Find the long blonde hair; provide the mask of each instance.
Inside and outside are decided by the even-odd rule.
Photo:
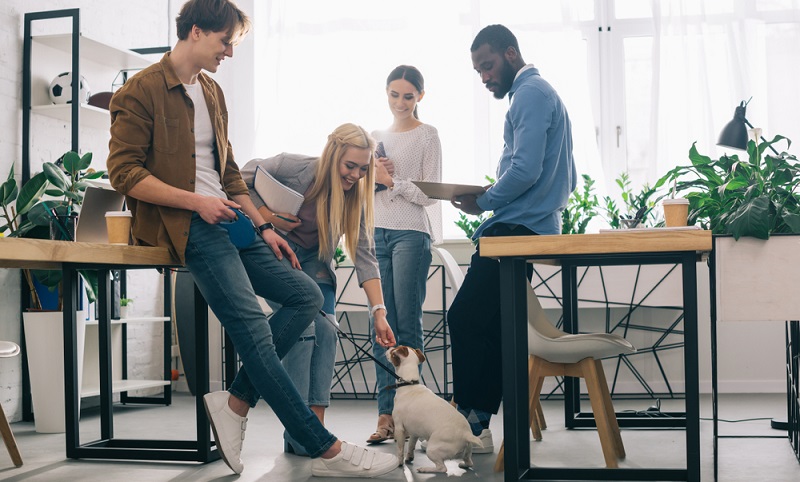
[[[343,235],[345,250],[354,262],[359,239],[361,216],[363,210],[367,238],[372,242],[374,223],[375,162],[374,156],[375,142],[363,127],[348,122],[336,128],[329,136],[317,166],[315,182],[307,198],[307,202],[315,202],[317,215],[320,259],[329,260],[333,258],[335,246]],[[347,192],[342,188],[339,170],[339,165],[346,151],[350,147],[369,150],[370,156],[369,167],[366,174]]]

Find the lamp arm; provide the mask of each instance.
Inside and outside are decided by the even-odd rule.
[[[746,125],[752,129],[755,129],[753,125],[745,118],[744,117],[744,121]],[[773,148],[771,144],[767,145],[777,156],[781,155]],[[766,144],[766,139],[762,136],[760,136],[761,140],[765,142]]]

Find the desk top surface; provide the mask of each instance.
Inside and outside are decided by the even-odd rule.
[[[60,269],[62,264],[66,263],[129,266],[180,266],[179,262],[172,257],[166,248],[116,245],[97,243],[11,238],[0,238],[0,268]]]
[[[523,256],[537,257],[542,256],[554,256],[638,253],[694,251],[699,252],[710,252],[712,248],[712,232],[707,230],[652,231],[640,232],[621,230],[617,232],[609,232],[594,234],[483,237],[480,241],[480,255],[486,257]]]

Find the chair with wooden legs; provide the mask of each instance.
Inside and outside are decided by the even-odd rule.
[[[637,350],[625,339],[617,335],[604,333],[590,334],[567,334],[551,324],[543,310],[532,288],[529,284],[527,288],[529,357],[529,393],[530,425],[534,439],[538,441],[542,440],[541,429],[545,427],[539,398],[545,376],[566,376],[583,378],[586,384],[607,468],[617,468],[619,459],[625,459],[625,452],[619,428],[601,361],[602,358],[632,353]],[[504,446],[501,447],[495,466],[495,471],[502,471],[504,460]]]
[[[0,403],[0,433],[13,463],[17,467],[23,466],[23,462],[13,434],[1,404]],[[13,357],[20,353],[20,348],[16,343],[5,341],[0,341],[0,358]]]

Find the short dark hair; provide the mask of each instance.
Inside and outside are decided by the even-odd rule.
[[[389,84],[394,81],[399,79],[403,79],[411,83],[418,92],[422,93],[424,90],[424,79],[420,71],[415,67],[408,65],[400,65],[391,71],[386,81],[386,87],[388,88]],[[419,119],[416,105],[414,111],[414,117]]]
[[[474,52],[480,48],[483,44],[488,44],[493,52],[502,54],[506,51],[508,47],[514,47],[517,53],[521,55],[517,39],[513,33],[505,26],[499,24],[495,24],[484,27],[476,36],[473,42],[470,51]]]
[[[219,32],[225,31],[231,33],[233,39],[242,38],[250,29],[251,24],[249,17],[230,0],[189,0],[182,7],[176,21],[177,35],[180,40],[186,40],[193,26],[196,25],[204,31]]]

